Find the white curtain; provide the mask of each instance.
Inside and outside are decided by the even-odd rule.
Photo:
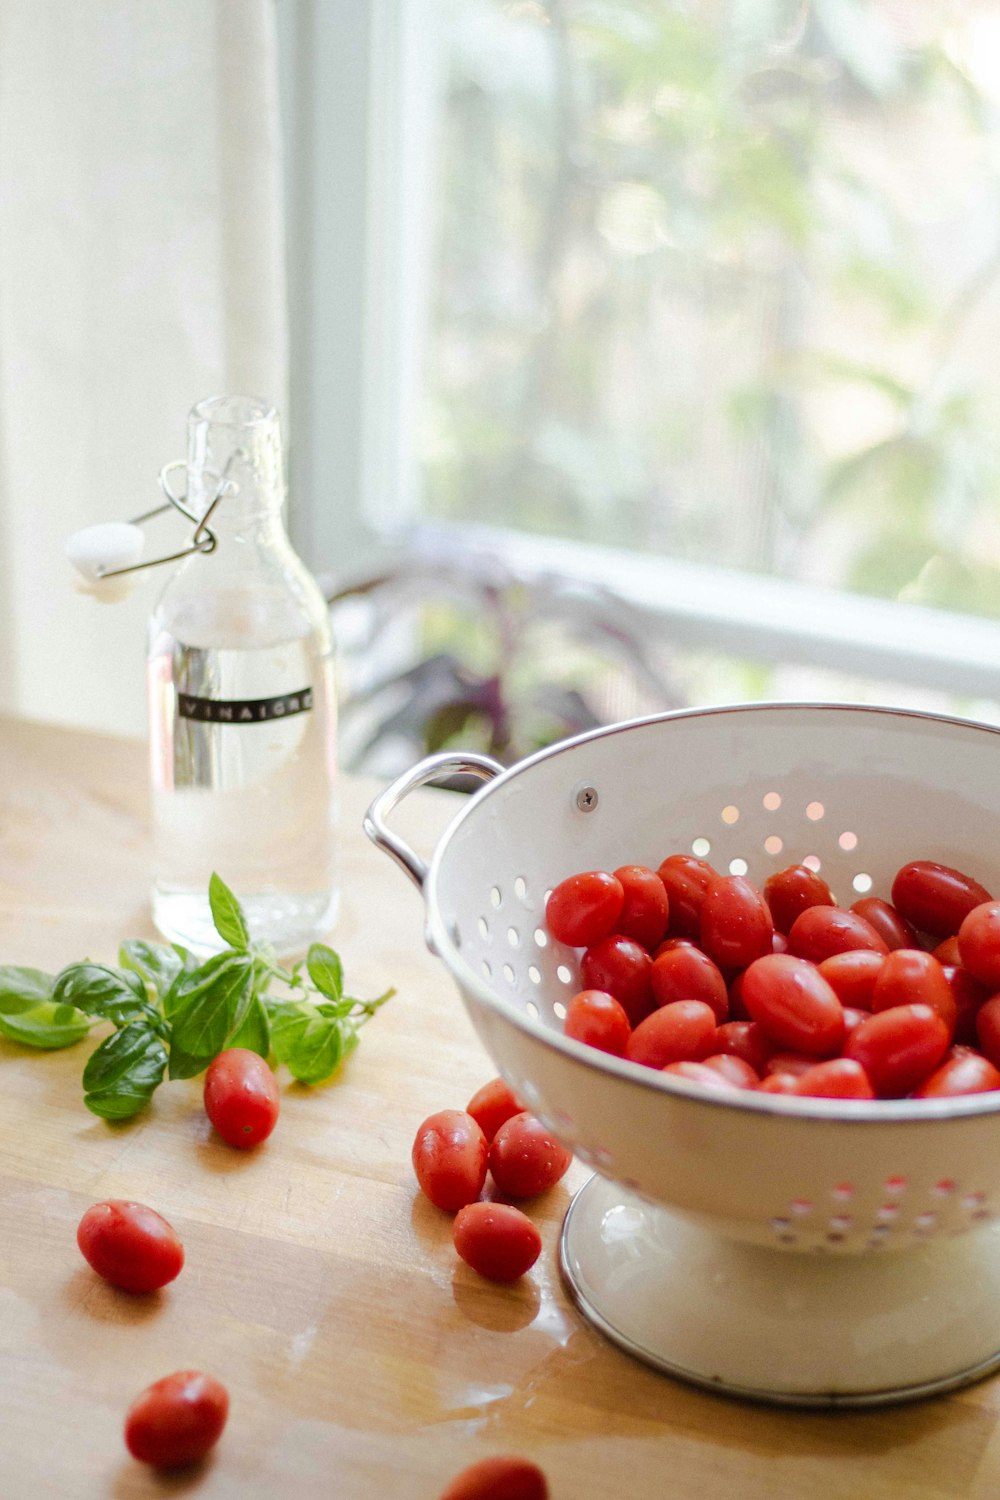
[[[145,623],[166,573],[150,569],[123,603],[103,605],[76,591],[63,546],[71,531],[96,522],[132,518],[158,503],[157,475],[164,462],[184,456],[186,412],[202,396],[225,393],[261,396],[286,411],[287,357],[274,0],[5,0],[0,7],[0,710],[138,735],[145,733]],[[174,550],[187,540],[180,516],[152,522],[146,551]]]

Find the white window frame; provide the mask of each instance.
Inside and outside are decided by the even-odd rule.
[[[433,62],[435,0],[277,0],[286,160],[291,347],[290,473],[292,530],[301,552],[325,583],[352,581],[401,548],[470,569],[497,555],[521,576],[569,575],[606,585],[643,613],[653,630],[682,647],[827,670],[944,695],[1000,703],[1000,622],[834,591],[783,580],[619,549],[474,525],[438,523],[419,518],[414,431],[427,227],[422,207],[429,152],[426,70]]]

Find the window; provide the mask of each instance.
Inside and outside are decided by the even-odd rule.
[[[386,0],[357,44],[367,66],[368,172],[355,204],[367,229],[367,303],[355,288],[339,295],[363,324],[368,374],[347,404],[350,432],[369,436],[351,490],[360,500],[351,538],[398,543],[473,571],[484,548],[527,576],[550,569],[611,586],[638,611],[684,702],[762,697],[866,697],[1000,718],[999,371],[993,353],[1000,331],[1000,21],[992,5],[934,0],[604,0]],[[313,104],[335,91],[330,68],[349,68],[341,40],[313,53]],[[315,134],[313,213],[331,200],[324,186],[343,141]],[[333,419],[321,389],[344,350],[306,379],[312,425]],[[314,531],[313,564],[336,567],[332,535]],[[332,295],[318,264],[314,248],[311,297]]]

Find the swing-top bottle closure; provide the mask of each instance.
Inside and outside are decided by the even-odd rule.
[[[255,398],[222,396],[204,399],[191,410],[189,458],[171,461],[160,470],[159,485],[166,502],[124,522],[99,523],[72,534],[65,550],[87,587],[216,550],[219,542],[219,507],[224,500],[234,526],[280,516],[283,500],[281,489],[281,459],[276,409]],[[188,546],[153,558],[140,560],[145,537],[141,525],[172,510],[176,511],[194,527]],[[224,443],[225,432],[240,429],[241,441],[234,445]],[[214,461],[218,447],[228,448],[219,467]],[[183,475],[184,493],[176,493],[176,481]],[[245,503],[236,507],[233,502],[242,496]]]

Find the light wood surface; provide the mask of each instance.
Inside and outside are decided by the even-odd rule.
[[[997,1380],[921,1405],[856,1415],[783,1412],[707,1395],[652,1372],[607,1345],[570,1307],[556,1273],[557,1229],[583,1168],[527,1209],[543,1231],[544,1255],[522,1284],[508,1289],[481,1281],[454,1256],[448,1219],[417,1194],[408,1156],[417,1124],[435,1109],[463,1104],[496,1071],[475,1037],[447,972],[423,947],[421,896],[360,831],[374,783],[345,781],[341,918],[332,936],[355,994],[398,987],[335,1082],[310,1091],[282,1078],[282,1115],[274,1135],[257,1153],[235,1153],[215,1139],[201,1109],[199,1081],[163,1085],[143,1118],[112,1128],[84,1110],[78,1081],[90,1045],[39,1055],[0,1042],[0,1500],[127,1500],[176,1494],[238,1499],[435,1500],[453,1473],[486,1454],[517,1451],[534,1457],[548,1474],[553,1500],[595,1500],[622,1495],[691,1500],[986,1500],[1000,1493]],[[112,962],[122,937],[155,937],[145,905],[150,863],[143,745],[0,719],[0,962],[55,969],[84,956]],[[220,1377],[231,1391],[231,1420],[213,1457],[195,1471],[165,1478],[130,1460],[122,1444],[122,1415],[133,1396],[158,1376],[192,1366]],[[74,1230],[88,1204],[110,1197],[134,1197],[164,1212],[184,1239],[188,1263],[176,1282],[151,1298],[130,1298],[100,1283],[79,1257]],[[428,854],[457,806],[449,793],[422,791],[394,816],[397,827]]]

